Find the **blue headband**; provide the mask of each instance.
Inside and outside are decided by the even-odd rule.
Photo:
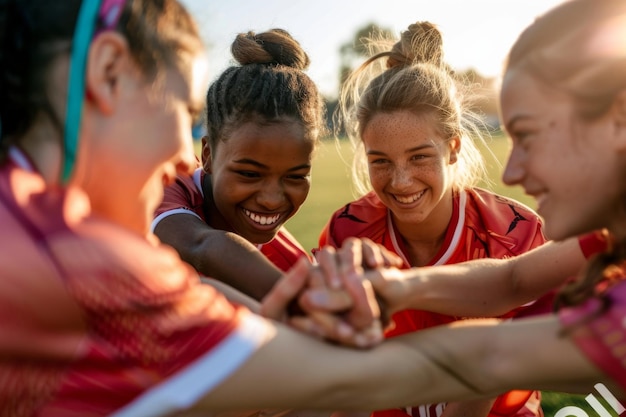
[[[64,135],[64,145],[63,166],[61,174],[61,181],[64,185],[69,181],[75,165],[82,114],[83,100],[85,92],[85,77],[87,56],[90,44],[94,36],[102,30],[112,29],[117,24],[125,0],[83,0],[79,12],[74,34],[70,62],[68,81],[68,91]],[[96,26],[99,22],[103,26],[96,32]]]

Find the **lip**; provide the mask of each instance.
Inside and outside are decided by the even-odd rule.
[[[416,193],[406,194],[399,194],[389,193],[393,200],[396,205],[400,207],[407,208],[411,208],[418,205],[421,201],[425,195],[428,190],[424,189]]]
[[[285,216],[284,212],[274,213],[262,213],[254,211],[249,210],[245,208],[241,208],[242,215],[246,219],[247,223],[257,230],[262,231],[269,231],[274,230],[278,228],[283,224],[283,220]]]

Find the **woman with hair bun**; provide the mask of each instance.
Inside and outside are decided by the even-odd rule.
[[[206,97],[206,136],[202,138],[202,160],[191,177],[181,176],[165,190],[164,199],[157,211],[152,227],[158,237],[175,248],[183,258],[202,274],[218,279],[258,301],[269,291],[281,274],[292,266],[298,258],[309,255],[284,227],[285,222],[295,214],[307,197],[310,187],[311,160],[319,140],[325,129],[324,101],[316,86],[304,71],[309,65],[309,56],[285,29],[273,29],[262,33],[238,33],[230,49],[237,64],[228,68],[211,84]]]
[[[403,268],[453,264],[480,258],[508,258],[529,251],[545,242],[541,220],[534,211],[516,201],[477,187],[478,182],[485,177],[484,161],[475,141],[482,140],[484,135],[478,116],[471,111],[472,96],[469,85],[453,72],[443,59],[443,41],[439,29],[430,22],[418,22],[408,26],[398,41],[373,36],[367,41],[372,56],[351,74],[342,90],[339,116],[355,149],[354,175],[356,187],[363,195],[335,212],[321,233],[319,244],[341,247],[346,239],[353,237],[370,239],[403,258]],[[441,404],[373,413],[377,417],[406,414],[432,417],[460,415],[493,416],[542,416],[539,391],[512,391],[492,401]],[[412,309],[396,312],[392,318],[392,326],[385,334],[390,337],[460,320],[463,316]],[[546,297],[506,313],[503,317],[516,317],[538,311],[549,311],[551,296]]]

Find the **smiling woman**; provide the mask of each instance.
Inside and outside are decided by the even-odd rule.
[[[355,148],[354,179],[365,193],[362,197],[343,206],[332,215],[321,234],[319,244],[340,247],[351,237],[368,238],[382,245],[402,258],[404,268],[453,264],[479,258],[506,258],[518,255],[544,243],[541,220],[531,209],[518,202],[476,186],[486,173],[482,155],[474,141],[482,138],[478,119],[470,110],[470,92],[443,60],[441,32],[431,22],[416,22],[401,34],[401,39],[371,38],[369,50],[377,52],[352,73],[346,83],[340,99],[340,114]],[[426,408],[420,407],[420,415],[438,416],[445,409],[445,416],[466,415],[468,409],[477,414],[499,416],[541,416],[540,393],[536,391],[511,391],[494,400],[434,404]],[[387,331],[386,336],[392,337],[456,321],[460,317],[417,310],[402,310],[393,315],[394,326]],[[549,294],[536,302],[505,313],[503,317],[517,317],[539,311],[548,311],[552,299]],[[404,414],[404,410],[375,411],[375,417]]]
[[[324,106],[322,98],[315,85],[303,71],[309,64],[309,57],[290,34],[278,28],[258,34],[251,32],[239,34],[232,45],[233,55],[240,65],[229,67],[210,87],[207,94],[207,135],[202,139],[201,160],[192,177],[179,177],[175,183],[166,189],[164,198],[153,224],[154,233],[165,243],[172,245],[183,258],[203,274],[223,281],[257,300],[261,299],[284,271],[290,268],[298,258],[309,255],[283,225],[296,213],[307,197],[310,187],[311,160],[324,126]]]

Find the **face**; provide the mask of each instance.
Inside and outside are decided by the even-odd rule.
[[[415,230],[414,225],[425,225],[428,220],[428,227],[446,228],[451,215],[452,201],[452,181],[450,171],[451,165],[456,162],[459,143],[457,139],[448,140],[437,131],[435,115],[430,114],[417,116],[407,111],[398,111],[391,113],[380,113],[375,115],[362,132],[362,138],[367,158],[371,183],[374,190],[380,199],[392,212],[397,227],[403,232],[403,228]]]
[[[162,198],[164,185],[172,182],[178,172],[188,173],[193,161],[193,149],[191,133],[192,119],[201,111],[203,104],[203,92],[207,82],[205,55],[197,54],[188,58],[187,64],[180,70],[172,68],[166,71],[162,80],[155,87],[139,74],[134,77],[120,77],[120,96],[116,103],[115,113],[99,123],[101,130],[96,123],[95,131],[102,136],[85,142],[85,159],[77,179],[89,194],[94,211],[143,234],[147,233],[154,211]]]
[[[621,207],[622,185],[618,179],[622,177],[618,160],[619,152],[610,144],[618,131],[608,114],[591,122],[585,122],[575,115],[572,101],[562,92],[548,88],[526,73],[513,69],[508,72],[503,81],[501,97],[502,118],[513,145],[503,178],[504,182],[510,185],[518,184],[524,187],[525,191],[537,200],[538,212],[545,220],[546,234],[549,238],[559,240],[604,227],[611,227],[609,223],[615,218],[616,208]]]
[[[212,227],[234,231],[253,243],[265,243],[273,239],[282,225],[295,214],[307,197],[310,187],[310,176],[312,155],[314,148],[313,142],[305,137],[303,128],[295,120],[285,120],[278,123],[264,124],[249,122],[233,130],[231,135],[224,141],[220,141],[215,149],[211,149],[207,142],[203,142],[203,158],[205,171],[210,174],[213,194],[213,201],[209,222]]]

